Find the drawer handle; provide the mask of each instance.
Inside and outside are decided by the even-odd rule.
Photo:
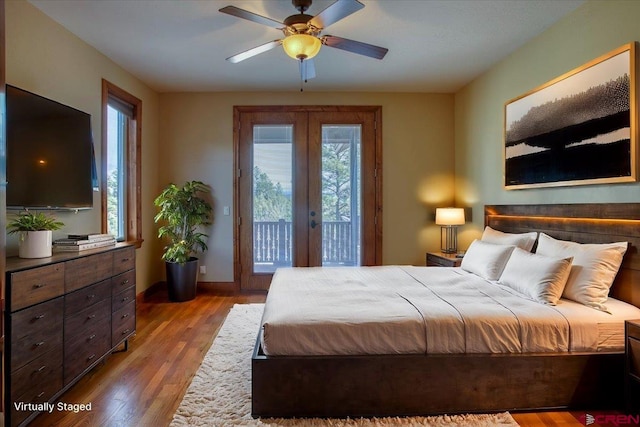
[[[125,280],[121,282],[121,286],[125,285],[129,283],[129,279],[128,279],[126,280]]]
[[[44,391],[40,393],[36,396],[36,398],[40,398],[44,396],[45,392]]]
[[[36,370],[35,369],[34,373],[38,373],[44,371],[42,370],[46,369],[46,365],[44,365],[42,366]]]
[[[95,354],[93,354],[88,357],[87,358],[88,361],[90,361],[95,358]]]
[[[96,336],[97,335],[93,334],[88,337],[88,341],[89,341],[93,340]]]
[[[39,320],[45,317],[45,314],[41,314],[36,316],[35,315],[34,320]]]
[[[130,299],[128,298],[130,297],[124,297],[123,299],[122,297],[122,302],[124,302]]]
[[[87,316],[87,320],[90,320],[95,318],[97,316],[94,314]]]
[[[34,346],[39,347],[45,344],[45,341],[42,341],[34,344],[36,345]]]
[[[34,284],[33,287],[35,289],[39,289],[44,287],[45,285],[46,287],[46,283],[40,283],[38,284]]]
[[[127,262],[131,259],[129,258],[123,258],[122,257],[121,262],[125,263],[123,262]]]
[[[94,294],[90,294],[92,295],[87,295],[87,299],[91,299],[95,298],[96,295]]]
[[[126,313],[124,314],[123,314],[121,318],[124,319],[128,317],[129,315],[130,314]]]
[[[130,332],[130,329],[127,329],[123,331],[122,334],[123,335],[125,335]]]

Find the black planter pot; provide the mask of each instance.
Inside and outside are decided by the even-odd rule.
[[[166,268],[166,274],[169,299],[175,302],[180,302],[194,299],[196,295],[198,266],[198,258],[192,257],[184,264],[169,262],[165,262]]]

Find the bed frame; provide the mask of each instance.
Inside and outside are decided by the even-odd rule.
[[[270,357],[263,354],[258,336],[252,360],[252,416],[257,417],[325,417],[413,415],[563,408],[596,410],[601,409],[619,409],[623,401],[624,357],[623,352],[609,353],[408,355]],[[612,296],[640,307],[640,203],[613,204],[495,205],[485,207],[485,224],[502,231],[514,233],[540,231],[559,239],[588,243],[629,242],[629,247],[611,292]]]

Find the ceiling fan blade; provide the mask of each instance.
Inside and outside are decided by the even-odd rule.
[[[270,50],[282,44],[282,40],[275,40],[264,44],[245,51],[230,57],[226,58],[226,60],[232,63],[237,63],[252,57]]]
[[[322,37],[322,42],[327,46],[343,50],[378,59],[383,59],[389,49],[381,47],[336,36],[327,35]]]
[[[303,60],[299,61],[299,66],[300,74],[302,81],[307,82],[307,81],[316,77],[315,63],[314,63],[313,59]]]
[[[262,16],[234,6],[227,6],[219,9],[219,13],[220,12],[244,19],[274,28],[279,29],[283,28],[286,26],[282,23],[267,17]]]
[[[365,6],[357,0],[338,0],[329,6],[309,21],[310,24],[319,29],[323,29],[361,9]]]

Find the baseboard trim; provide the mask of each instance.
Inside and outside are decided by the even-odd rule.
[[[203,288],[208,290],[229,292],[238,293],[240,290],[239,286],[237,286],[235,282],[198,282],[198,288]]]
[[[210,292],[220,292],[220,293],[237,295],[242,293],[238,284],[234,282],[198,282],[198,288]],[[158,293],[167,293],[166,286],[167,286],[165,281],[160,281],[153,284],[145,290],[137,294],[136,299],[140,301],[148,300],[152,296]]]

